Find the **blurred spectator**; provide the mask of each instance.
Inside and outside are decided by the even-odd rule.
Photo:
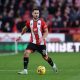
[[[56,11],[55,16],[52,21],[53,21],[53,29],[54,27],[58,28],[62,28],[63,26],[63,24],[61,14],[60,7],[57,12]]]
[[[16,32],[21,32],[21,30],[25,24],[25,21],[30,19],[31,17],[32,19],[31,12],[33,8],[33,7],[37,6],[40,10],[41,14],[39,15],[44,18],[46,21],[49,28],[50,32],[52,31],[51,28],[63,28],[72,27],[72,28],[76,27],[80,27],[80,0],[0,0],[0,32],[13,32],[18,31]]]
[[[63,16],[62,20],[63,18],[63,27],[67,27],[66,28],[69,26],[70,27],[69,21],[70,9],[67,5],[64,10],[64,14],[62,14]]]
[[[46,21],[47,21],[48,11],[48,10],[45,4],[43,4],[41,14],[41,18],[42,16],[45,20]]]
[[[55,12],[57,8],[56,4],[56,0],[53,0],[50,4],[50,6],[48,8],[49,14],[55,14]]]
[[[42,0],[33,0],[35,1],[35,5],[36,3],[38,7],[41,7],[41,4]]]

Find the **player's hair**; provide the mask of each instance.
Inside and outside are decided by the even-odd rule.
[[[39,10],[39,8],[38,7],[34,7],[32,10],[32,12],[35,10]]]

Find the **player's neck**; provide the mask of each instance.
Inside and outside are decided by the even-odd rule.
[[[33,21],[38,21],[39,19],[40,18],[35,19],[37,18],[33,18]]]

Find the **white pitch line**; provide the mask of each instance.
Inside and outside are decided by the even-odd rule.
[[[1,71],[11,71],[9,72],[16,71],[20,71],[18,70],[0,70]]]
[[[0,72],[3,72],[7,71],[11,72],[22,71],[20,70],[11,70],[7,69],[9,70],[5,69],[7,70],[0,70]],[[63,70],[64,69],[59,69],[58,72],[67,71],[74,71],[74,69],[71,69],[67,70],[69,69]],[[31,71],[32,73],[32,71],[36,71],[36,69],[34,70],[27,69],[29,70],[27,71]],[[52,70],[45,70],[48,71],[54,71]],[[76,71],[80,71],[80,69],[79,69]]]
[[[0,70],[1,72],[10,71],[11,72],[20,71],[22,70]],[[35,70],[27,70],[32,72],[33,71],[37,71]],[[46,70],[49,71],[53,71],[51,70]]]
[[[0,56],[7,56],[16,55],[16,53],[0,53]]]

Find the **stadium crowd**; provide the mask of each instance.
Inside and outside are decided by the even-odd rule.
[[[39,7],[40,11],[40,17],[43,17],[47,23],[48,27],[50,32],[52,32],[51,30],[55,28],[77,28],[75,27],[79,28],[80,26],[80,0],[0,0],[0,32],[21,32],[21,31],[25,24],[25,20],[26,21],[32,18],[31,13],[31,12],[34,6],[35,8],[35,6]]]

